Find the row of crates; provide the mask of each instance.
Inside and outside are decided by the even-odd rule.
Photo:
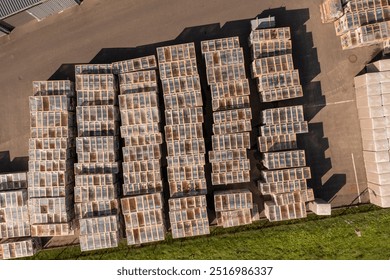
[[[155,70],[144,70],[120,75],[120,82],[121,94],[119,98],[119,105],[122,123],[121,135],[126,145],[122,148],[124,162],[122,163],[123,173],[123,193],[125,197],[121,199],[121,208],[124,219],[126,236],[128,245],[132,245],[160,241],[165,238],[165,229],[163,213],[161,162],[161,146],[163,139],[159,124],[161,120],[159,106],[157,82],[157,75]],[[151,126],[154,132],[143,133],[147,126]],[[147,91],[149,87],[151,91]]]
[[[28,174],[28,211],[30,218],[32,236],[53,236],[54,232],[47,230],[38,230],[38,226],[47,228],[51,226],[72,223],[74,218],[73,192],[74,182],[73,165],[75,161],[75,152],[76,116],[75,112],[76,106],[74,87],[70,81],[38,81],[33,83],[33,96],[29,97],[30,119],[30,128]],[[64,235],[73,234],[72,230],[59,233]]]
[[[238,150],[250,148],[250,135],[249,133],[252,129],[251,123],[252,115],[249,97],[250,92],[248,80],[246,79],[244,55],[238,37],[225,38],[205,41],[201,42],[203,56],[206,66],[207,81],[211,91],[214,123],[213,127],[212,146],[213,150],[209,152],[211,153],[226,151],[225,153],[232,153]],[[250,164],[245,152],[245,156],[230,162],[224,161],[213,161],[211,155],[210,158],[212,165],[212,184],[216,185],[228,183],[238,183],[249,182],[248,175],[250,168]]]
[[[79,239],[81,250],[84,251],[115,247],[118,245],[120,234],[120,222],[117,216],[120,212],[119,206],[117,177],[120,171],[119,154],[119,127],[120,115],[118,107],[118,90],[117,79],[113,74],[113,64],[106,65],[80,65],[80,74],[76,74],[76,87],[78,99],[76,110],[78,130],[78,136],[76,140],[76,149],[79,161],[74,166],[74,171],[77,178],[75,189],[75,213],[80,229]]]
[[[262,121],[263,124],[288,123],[293,122],[300,122],[304,121],[304,113],[302,104],[297,106],[281,107],[263,110],[261,113]]]
[[[24,238],[22,239],[6,241],[4,243],[0,243],[0,259],[12,259],[32,256],[36,253],[40,246],[38,239],[28,238]]]
[[[173,93],[168,95],[164,95],[164,101],[165,107],[167,110],[171,110],[177,108],[183,108],[202,107],[203,105],[202,95],[201,91],[189,91],[191,92],[179,93]]]
[[[154,69],[157,68],[157,63],[156,58],[154,55],[153,55],[142,57],[131,59],[115,62],[112,63],[112,70],[114,74],[118,74],[127,73],[138,71]]]
[[[197,66],[196,59],[190,59],[186,60],[181,60],[162,63],[159,64],[160,70],[160,77],[161,79],[165,79],[184,76],[192,76],[197,74],[198,70]]]

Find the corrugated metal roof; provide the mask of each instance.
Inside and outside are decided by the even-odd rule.
[[[3,19],[17,13],[25,10],[34,6],[38,4],[47,1],[45,0],[0,0],[0,19]]]
[[[73,6],[78,5],[75,0],[47,0],[47,2],[29,9],[28,12],[32,14],[33,16],[39,20],[41,20],[47,17],[48,16],[58,13],[64,10]]]

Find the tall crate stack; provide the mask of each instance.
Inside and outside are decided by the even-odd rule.
[[[209,157],[212,164],[212,185],[223,185],[250,182],[250,163],[247,157],[246,149],[250,149],[250,132],[252,129],[251,123],[252,115],[249,99],[249,84],[246,77],[243,50],[240,46],[239,37],[231,37],[229,38],[218,39],[201,42],[202,53],[206,64],[207,80],[210,87],[212,97],[213,117],[214,122],[213,127],[212,146],[213,150],[209,152]]]
[[[250,93],[249,84],[245,71],[244,53],[237,36],[200,42],[206,66],[207,81],[211,91],[213,115],[213,127],[212,146],[213,150],[209,152],[209,159],[212,165],[212,172],[211,177],[213,185],[224,185],[250,182],[250,162],[247,156],[247,149],[250,149],[250,138],[252,113],[249,98]],[[246,189],[229,192],[214,192],[214,199],[217,216],[217,225],[225,227],[244,225],[252,222],[251,213],[253,207],[242,209],[238,207],[225,205],[226,199],[244,196],[250,192]],[[217,201],[224,202],[222,207],[217,207]],[[252,195],[249,202],[252,206]]]
[[[120,167],[119,146],[119,125],[118,92],[116,77],[112,73],[112,64],[75,65],[76,77],[77,105],[76,111],[78,132],[76,140],[76,149],[78,161],[75,165],[76,184],[75,191],[75,211],[80,229],[80,236],[79,236],[81,251],[85,251],[117,247],[121,236],[119,197],[120,189],[119,180]]]
[[[29,209],[31,228],[31,235],[36,237],[73,235],[74,203],[73,195],[74,191],[74,176],[73,167],[75,156],[75,97],[73,82],[66,81],[39,81],[33,82],[33,96],[29,97],[30,117],[29,162],[28,183]]]
[[[257,183],[261,194],[268,197],[264,204],[266,217],[271,221],[276,221],[300,218],[306,217],[306,203],[315,199],[312,189],[307,189],[307,179],[311,178],[310,168],[306,166],[305,150],[297,150],[296,134],[308,133],[308,125],[304,118],[303,106],[290,106],[268,109],[261,112],[262,124],[260,128],[258,142],[259,149],[262,154],[262,161],[264,169],[261,173],[263,178]],[[294,69],[290,29],[286,27],[278,28],[273,27],[265,29],[253,29],[249,38],[253,62],[251,66],[252,78],[257,80],[258,90],[262,102],[277,102],[303,96],[302,86],[300,84],[299,74],[298,70]]]
[[[113,71],[119,75],[120,88],[119,105],[122,123],[120,128],[121,136],[124,140],[122,170],[123,168],[123,197],[121,203],[122,212],[124,216],[127,241],[128,245],[132,245],[160,241],[165,239],[165,230],[162,193],[163,189],[161,170],[161,145],[163,141],[163,137],[160,131],[160,114],[156,71],[157,65],[155,55],[137,58],[113,63]]]
[[[390,140],[390,60],[381,60],[371,64],[367,68],[369,72],[355,78],[355,85],[356,101],[360,123],[363,146],[363,154],[368,184],[370,202],[381,207],[390,207],[390,161],[389,152],[390,148],[389,144]]]
[[[10,259],[30,256],[34,255],[37,249],[37,240],[30,237],[31,235],[30,224],[28,212],[27,173],[11,173],[9,174],[0,174],[0,259]]]
[[[169,214],[173,238],[178,238],[209,234],[209,225],[206,200],[207,187],[204,170],[205,160],[205,144],[203,136],[203,104],[194,43],[176,45],[157,48],[157,53],[165,107],[165,137],[167,144],[168,179],[170,192],[169,207]]]
[[[329,23],[334,22],[337,37],[340,36],[341,44],[343,50],[352,49],[359,47],[368,46],[380,43],[384,43],[390,39],[390,2],[387,0],[353,0],[349,1],[341,0],[324,0],[320,6],[322,22],[325,23]]]

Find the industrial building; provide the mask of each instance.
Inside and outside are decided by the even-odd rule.
[[[340,37],[342,49],[345,50],[387,42],[390,38],[390,1],[386,0],[324,0],[320,6],[322,23],[334,23],[336,35]]]
[[[369,192],[370,202],[381,207],[390,207],[390,172],[389,145],[390,133],[389,135],[390,119],[390,60],[384,59],[370,64],[366,67],[367,73],[356,77],[355,82],[356,104],[358,109],[363,145],[363,154]]]
[[[30,21],[35,20],[40,21],[51,15],[57,14],[67,9],[81,4],[83,0],[2,0],[0,3],[0,37],[11,33],[13,29],[26,23]]]

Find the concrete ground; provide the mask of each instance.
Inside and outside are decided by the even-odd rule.
[[[31,22],[16,29],[11,35],[0,38],[0,172],[27,170],[29,126],[28,96],[32,94],[32,80],[74,78],[73,64],[109,62],[154,53],[156,46],[195,41],[198,49],[199,69],[204,70],[199,50],[200,40],[230,36],[240,36],[247,60],[247,76],[250,77],[249,67],[250,57],[246,39],[250,31],[249,20],[259,15],[276,15],[277,26],[291,26],[295,67],[299,68],[304,91],[304,98],[282,102],[277,105],[304,104],[306,118],[310,124],[310,133],[299,136],[299,146],[307,150],[307,164],[311,166],[313,179],[308,184],[314,188],[316,196],[331,202],[333,207],[367,201],[366,182],[361,139],[353,86],[353,79],[379,50],[378,46],[342,51],[339,38],[335,34],[333,24],[321,24],[319,6],[321,0],[300,0],[294,1],[272,0],[248,0],[244,1],[226,0],[180,0],[147,0],[143,1],[127,0],[85,0],[83,4],[40,22]],[[253,148],[250,152],[253,182],[247,186],[256,191],[255,181],[259,178],[259,154],[256,150],[256,138],[260,121],[260,111],[269,105],[260,103],[254,84],[251,80],[252,93],[251,102],[254,117],[253,122],[254,129],[252,134]],[[210,149],[211,133],[211,124],[210,96],[204,78],[206,130],[205,138]]]

